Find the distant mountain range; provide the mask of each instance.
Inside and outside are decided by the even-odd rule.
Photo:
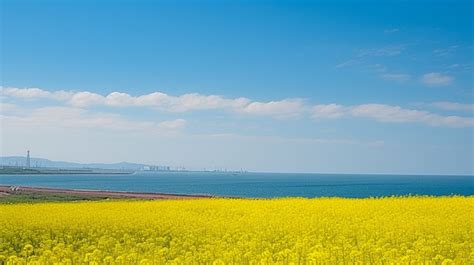
[[[105,163],[89,163],[85,164],[72,162],[58,161],[54,161],[42,158],[35,158],[31,157],[30,160],[30,167],[35,167],[64,168],[64,169],[71,168],[80,168],[103,169],[126,170],[140,170],[146,167],[153,167],[145,164],[132,163],[126,162],[113,163],[109,164]],[[26,166],[26,157],[18,156],[6,156],[4,157],[0,157],[0,165],[5,166]]]

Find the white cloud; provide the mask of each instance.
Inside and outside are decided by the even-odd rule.
[[[136,99],[126,93],[116,92],[112,92],[105,97],[105,102],[110,106],[130,106],[135,105],[135,103]]]
[[[365,104],[356,106],[351,109],[351,115],[357,117],[361,117],[370,118],[382,122],[394,122],[392,123],[426,121],[430,114],[428,112],[408,109],[405,109],[398,106],[393,106],[381,104]]]
[[[430,86],[446,86],[451,84],[454,79],[452,76],[434,72],[429,73],[425,74],[420,79],[423,84]]]
[[[305,106],[303,100],[299,99],[286,99],[281,101],[259,102],[253,102],[241,109],[239,111],[247,114],[251,114],[269,116],[274,116],[280,118],[286,118],[293,117],[297,116],[305,111]]]
[[[338,118],[342,117],[345,113],[345,107],[341,105],[335,104],[328,104],[326,105],[317,105],[313,107],[312,112],[312,117],[317,119],[318,118]]]
[[[22,88],[24,89],[16,88],[2,88],[2,94],[9,96],[23,98],[47,98],[52,97],[52,93],[38,88]]]
[[[161,92],[156,92],[135,97],[125,93],[113,92],[105,97],[103,104],[110,106],[115,106],[119,107],[128,106],[146,106],[155,108],[161,110],[173,112],[183,112],[197,110],[224,109],[236,109],[241,108],[249,103],[251,101],[245,98],[228,99],[221,96],[213,95],[203,95],[196,93],[185,94],[180,96],[171,96]]]
[[[265,116],[276,118],[291,118],[309,114],[314,119],[353,117],[367,118],[381,122],[401,123],[410,122],[422,123],[433,126],[464,127],[474,126],[473,117],[445,116],[421,110],[406,109],[402,107],[382,104],[365,104],[353,106],[348,106],[333,104],[309,106],[303,99],[287,99],[265,102],[252,101],[246,98],[227,98],[216,95],[203,95],[196,93],[185,94],[180,96],[171,96],[161,92],[156,92],[138,96],[133,96],[126,93],[113,92],[105,96],[87,91],[78,92],[62,91],[51,92],[39,89],[1,88],[1,94],[10,97],[18,97],[30,100],[36,98],[40,99],[47,98],[57,100],[73,107],[68,107],[51,109],[47,108],[36,110],[32,122],[39,121],[50,121],[61,118],[61,122],[65,124],[78,124],[85,127],[98,126],[102,124],[123,127],[129,122],[131,128],[144,127],[163,128],[182,128],[187,123],[183,120],[166,121],[161,124],[146,122],[126,121],[121,117],[114,114],[92,113],[80,108],[85,108],[92,105],[97,105],[113,107],[125,107],[129,106],[146,107],[171,112],[185,112],[199,110],[221,110],[248,115]],[[472,105],[447,102],[439,102],[432,105],[439,108],[457,110],[472,110]],[[438,81],[430,81],[438,84],[445,82],[446,77],[435,73],[426,75]],[[40,115],[45,112],[49,115]]]
[[[435,126],[462,127],[474,126],[474,118],[469,117],[447,116],[443,116],[425,111],[406,109],[401,107],[381,104],[364,104],[352,108],[351,115],[358,117],[370,118],[380,122],[399,123],[417,122]]]
[[[410,80],[411,78],[411,76],[407,74],[401,74],[389,73],[385,73],[380,75],[381,78],[387,80],[400,82],[402,83]]]
[[[69,99],[69,103],[74,106],[79,107],[84,107],[92,105],[96,105],[103,104],[105,99],[104,97],[98,94],[85,91],[84,92],[80,92],[72,94],[71,98]]]
[[[381,104],[364,104],[353,107],[350,112],[352,116],[358,117],[362,117],[371,118],[383,122],[412,122],[417,121],[421,117],[425,115],[425,112],[416,110],[404,109],[398,106],[393,106]]]
[[[237,109],[241,108],[245,106],[249,103],[249,100],[244,98],[231,99],[227,99],[220,96],[214,95],[203,95],[196,93],[186,94],[178,97],[169,97],[170,101],[170,105],[169,106],[171,111],[178,111],[178,112],[194,110],[219,109]]]
[[[23,89],[17,88],[3,88],[2,94],[13,97],[35,99],[48,98],[64,102],[75,107],[85,107],[95,105],[100,105],[116,107],[136,106],[141,107],[149,107],[163,111],[176,112],[184,112],[198,110],[205,110],[222,109],[240,113],[273,116],[279,118],[293,117],[301,114],[304,110],[304,102],[300,99],[286,99],[278,101],[261,102],[253,101],[244,97],[236,98],[227,98],[217,95],[204,95],[196,93],[191,93],[178,96],[173,96],[160,92],[156,92],[138,96],[132,96],[126,93],[117,92],[113,92],[105,96],[99,94],[86,91],[76,92],[67,92],[63,91],[55,92],[51,92],[35,88],[34,90],[27,88]]]
[[[122,93],[122,99],[126,99],[127,104],[125,104],[121,106],[125,106],[131,103],[132,105],[139,106],[153,106],[157,107],[161,106],[171,108],[169,107],[173,104],[170,102],[174,101],[175,98],[168,95],[164,93],[158,92],[154,92],[149,94],[143,95],[137,97],[133,97],[129,95]]]
[[[317,105],[313,110],[312,118],[338,118],[346,116],[371,119],[379,122],[388,123],[421,123],[433,126],[460,127],[470,127],[474,126],[474,118],[470,117],[450,116],[444,116],[425,111],[408,109],[397,106],[382,104],[365,104],[353,106],[344,106],[331,104],[329,105]]]
[[[142,131],[144,130],[149,131],[160,131],[164,129],[182,129],[186,125],[186,121],[182,119],[158,122],[133,120],[125,118],[119,115],[110,113],[104,113],[90,112],[83,109],[72,107],[44,107],[7,115],[2,112],[1,119],[5,126],[25,126],[31,128],[41,128],[45,127],[62,128],[72,128],[99,129],[116,130],[131,131],[135,130]]]
[[[431,104],[431,105],[441,109],[447,110],[460,111],[474,111],[474,104],[467,104],[452,102],[442,101],[444,102],[435,102]]]
[[[47,98],[51,99],[60,100],[68,100],[72,96],[72,92],[69,92],[61,90],[53,92],[46,91],[38,88],[14,88],[8,87],[6,88],[0,87],[0,90],[2,94],[7,96],[20,98],[31,99]]]

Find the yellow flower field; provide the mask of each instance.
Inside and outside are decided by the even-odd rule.
[[[146,201],[113,201],[0,205],[0,264],[262,264],[474,264],[473,214],[474,197],[395,197],[378,199],[343,199],[339,198],[251,200],[241,199],[213,199]]]

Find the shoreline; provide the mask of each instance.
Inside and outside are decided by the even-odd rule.
[[[84,168],[71,168],[67,169],[61,168],[24,168],[16,167],[0,166],[0,175],[49,175],[68,174],[72,175],[95,174],[113,174],[117,175],[128,174],[133,174],[136,172],[132,170],[122,170],[106,169]]]
[[[88,197],[101,197],[113,199],[148,199],[152,200],[163,199],[195,199],[214,198],[216,197],[211,195],[191,194],[182,194],[164,193],[142,192],[111,191],[101,190],[68,189],[39,187],[22,186],[4,185],[0,185],[0,198],[2,197],[11,196],[22,192],[43,194],[50,195],[63,195],[84,196],[85,200]]]

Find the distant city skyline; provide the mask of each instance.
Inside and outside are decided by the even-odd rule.
[[[474,124],[473,63],[473,10],[471,1],[362,2],[340,1],[336,3],[299,1],[285,2],[179,2],[121,1],[116,3],[84,1],[7,1],[2,2],[2,69],[0,94],[1,156],[24,155],[26,150],[34,150],[34,156],[57,160],[85,163],[111,163],[129,161],[152,165],[159,164],[173,167],[246,169],[250,171],[285,172],[439,174],[474,174],[473,133]]]
[[[213,168],[187,168],[183,166],[171,167],[167,165],[159,164],[147,164],[136,162],[123,161],[111,163],[99,163],[95,162],[87,163],[80,163],[73,161],[57,161],[42,157],[30,157],[30,152],[27,150],[26,156],[0,156],[0,166],[9,167],[14,167],[26,169],[31,168],[31,169],[38,168],[55,168],[59,169],[78,168],[89,168],[112,169],[122,169],[146,171],[190,171],[235,172],[247,172],[243,169]],[[32,160],[35,164],[30,164]]]

